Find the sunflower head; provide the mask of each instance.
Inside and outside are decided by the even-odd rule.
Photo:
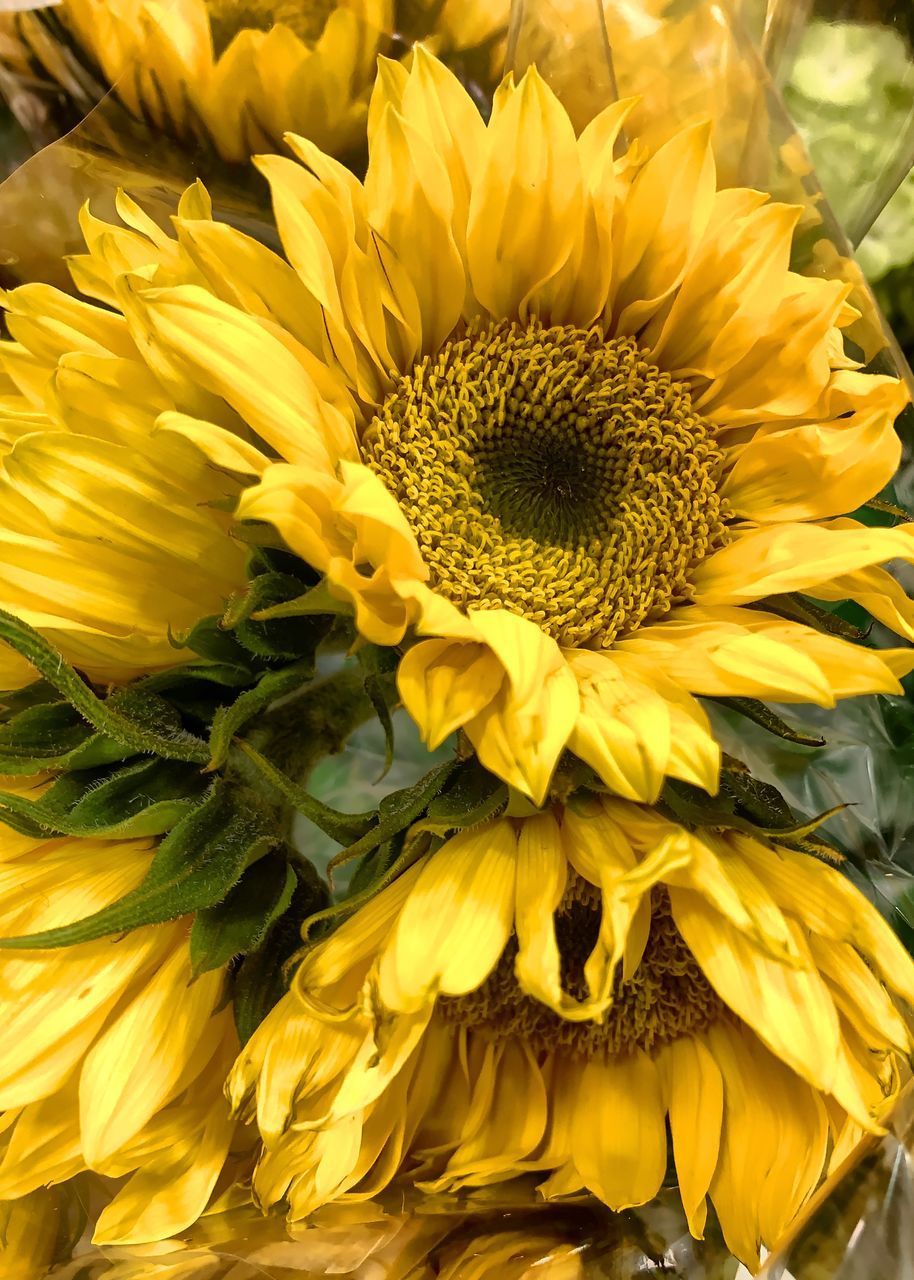
[[[914,966],[886,923],[840,872],[800,852],[734,831],[691,830],[626,801],[595,799],[525,819],[501,818],[449,837],[306,954],[287,996],[277,1005],[238,1059],[230,1083],[235,1104],[256,1119],[265,1145],[253,1186],[264,1205],[288,1200],[294,1220],[335,1196],[373,1194],[396,1180],[439,1192],[489,1185],[529,1173],[549,1200],[586,1189],[616,1211],[656,1197],[672,1160],[691,1232],[702,1237],[710,1198],[731,1251],[754,1266],[762,1243],[771,1247],[829,1167],[866,1131],[878,1131],[908,1072],[913,1040],[902,1007],[914,994]]]
[[[726,538],[723,505],[717,491],[723,461],[710,428],[693,411],[688,387],[646,362],[632,338],[606,340],[600,328],[548,327],[534,320],[471,325],[462,337],[447,342],[396,384],[361,439],[364,460],[403,509],[438,592],[464,610],[505,608],[536,623],[560,644],[603,646],[689,598],[689,571]]]

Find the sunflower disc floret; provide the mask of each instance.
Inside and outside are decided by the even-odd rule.
[[[461,608],[505,608],[534,622],[561,644],[610,646],[614,639],[689,598],[689,571],[725,541],[724,508],[718,489],[723,460],[711,430],[692,409],[689,387],[650,364],[633,339],[606,339],[600,328],[551,327],[534,320],[471,326],[464,337],[449,341],[400,380],[362,437],[362,455],[405,513],[437,590]]]

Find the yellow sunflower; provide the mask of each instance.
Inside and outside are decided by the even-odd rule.
[[[9,413],[89,434],[93,400],[148,435],[148,452],[185,445],[208,456],[217,485],[244,487],[236,516],[273,525],[291,549],[324,575],[321,590],[301,607],[349,609],[367,641],[407,648],[399,667],[399,693],[432,748],[461,728],[486,767],[539,803],[566,746],[624,798],[653,802],[667,775],[716,790],[720,753],[697,695],[753,697],[831,705],[840,697],[899,690],[898,677],[914,668],[914,648],[873,651],[784,616],[790,592],[828,601],[851,597],[908,639],[914,637],[914,605],[880,563],[914,557],[914,525],[872,529],[845,518],[893,476],[901,449],[892,422],[907,398],[898,380],[862,373],[843,352],[841,328],[853,320],[845,283],[799,277],[788,266],[797,211],[747,189],[717,190],[707,127],[689,127],[653,153],[637,144],[618,161],[613,154],[630,103],[612,104],[576,138],[564,110],[534,69],[501,87],[488,125],[452,74],[419,46],[410,67],[384,62],[372,99],[371,157],[364,185],[307,139],[288,137],[299,160],[265,155],[257,163],[270,183],[285,259],[212,217],[198,187],[184,199],[173,240],[122,200],[126,229],[83,218],[89,252],[70,264],[78,288],[104,306],[16,289],[6,299],[16,344],[0,348],[0,364],[18,385]],[[211,596],[224,592],[240,561],[225,541],[226,572],[211,573],[208,557],[192,556]],[[92,636],[119,625],[121,601],[93,596]],[[82,411],[57,391],[88,341],[94,362],[80,356]],[[90,481],[80,478],[68,487],[56,536],[76,551],[65,527]],[[143,369],[134,383],[105,376]],[[91,491],[102,512],[107,481]],[[0,518],[19,537],[17,514]],[[132,656],[133,621],[121,653]],[[221,519],[198,505],[196,519]]]
[[[80,52],[96,66],[105,88],[111,85],[132,115],[175,137],[206,140],[229,162],[246,161],[256,150],[277,150],[287,129],[304,133],[334,155],[362,144],[378,53],[394,47],[394,37],[406,25],[405,37],[434,35],[440,47],[454,51],[491,44],[507,26],[507,3],[484,5],[475,0],[448,0],[444,5],[376,0],[182,0],[166,6],[153,0],[64,0],[55,13]],[[80,90],[70,63],[37,14],[9,18],[0,36],[0,48],[14,71],[29,52],[47,74],[69,91]]]
[[[123,317],[43,285],[28,285],[5,297],[7,327],[13,341],[3,343],[0,368],[0,605],[40,629],[71,662],[97,681],[124,681],[182,660],[173,638],[205,614],[220,611],[227,596],[244,582],[245,550],[228,536],[232,518],[227,509],[238,496],[239,482],[212,467],[184,437],[154,429],[158,415],[180,403],[205,413],[205,392],[188,390],[188,401],[166,389],[143,358]],[[5,646],[0,654],[0,688],[16,687],[35,678],[31,666]],[[121,214],[151,232],[153,225],[132,202],[120,200]],[[130,253],[129,232],[115,242],[121,252]]]
[[[595,798],[574,809],[554,808],[527,819],[502,818],[454,836],[418,862],[305,956],[288,993],[250,1040],[230,1077],[234,1105],[255,1117],[265,1146],[254,1180],[254,1193],[265,1207],[288,1201],[295,1219],[333,1198],[374,1196],[399,1175],[435,1192],[485,1186],[531,1172],[547,1199],[587,1190],[617,1211],[652,1200],[668,1175],[668,1142],[690,1230],[701,1237],[710,1196],[730,1250],[753,1266],[761,1243],[773,1244],[821,1177],[863,1130],[875,1130],[898,1093],[913,1044],[899,1002],[914,1000],[914,964],[878,913],[839,871],[806,855],[735,832],[693,832],[629,801]]]
[[[11,1201],[14,1221],[25,1220],[33,1193],[89,1169],[125,1181],[98,1220],[94,1238],[101,1244],[158,1240],[182,1230],[200,1216],[223,1169],[236,1130],[223,1094],[223,1080],[238,1047],[230,1008],[223,1008],[224,973],[218,969],[191,980],[187,920],[179,920],[57,950],[0,953],[0,1019],[4,1029],[0,1051],[0,1201]],[[9,936],[73,922],[120,899],[143,880],[155,849],[147,839],[103,840],[62,838],[38,842],[0,828],[0,933]],[[4,790],[15,790],[18,780],[3,779]]]
[[[420,49],[410,72],[391,64],[375,90],[370,162],[364,187],[304,140],[290,142],[303,162],[263,158],[288,263],[274,258],[275,286],[259,278],[255,296],[225,298],[233,259],[204,263],[202,287],[121,276],[120,298],[131,325],[210,393],[224,397],[285,462],[261,461],[259,481],[241,497],[239,517],[273,523],[291,547],[324,574],[327,594],[349,605],[365,638],[391,646],[420,634],[400,664],[400,692],[431,746],[462,727],[486,766],[539,802],[566,745],[629,799],[653,800],[666,773],[715,789],[719,755],[695,694],[755,696],[830,704],[840,696],[898,689],[897,676],[914,666],[911,649],[875,653],[748,604],[800,589],[823,600],[853,596],[908,637],[914,636],[914,608],[879,563],[912,554],[914,527],[871,530],[839,517],[879,491],[897,468],[900,449],[892,424],[906,397],[898,381],[860,373],[842,353],[840,326],[853,319],[843,284],[797,277],[787,268],[796,211],[746,190],[716,191],[706,128],[690,128],[652,155],[612,159],[628,104],[612,105],[576,139],[563,110],[533,69],[518,86],[504,82],[488,127],[449,72]]]

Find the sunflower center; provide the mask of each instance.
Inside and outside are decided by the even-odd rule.
[[[217,57],[225,50],[237,33],[243,29],[267,31],[275,24],[282,24],[290,28],[306,42],[313,43],[319,38],[329,16],[337,6],[334,0],[215,0],[208,7],[214,50]]]
[[[525,326],[505,322],[473,327],[402,377],[369,426],[363,440],[363,458],[396,497],[415,534],[437,590],[463,608],[505,608],[533,620],[562,644],[605,644],[690,598],[689,573],[726,539],[724,503],[717,492],[722,460],[710,427],[693,410],[688,387],[649,363],[632,338],[605,339],[600,328],[546,327],[533,320]]]
[[[673,1040],[702,1030],[720,1016],[724,1008],[674,925],[666,892],[656,891],[649,934],[642,960],[630,981],[617,981],[613,1002],[601,1021],[570,1022],[520,990],[513,970],[518,946],[512,941],[505,950],[498,965],[481,987],[465,996],[440,999],[437,1007],[447,1021],[474,1029],[493,1038],[522,1038],[537,1052],[565,1051],[585,1058],[622,1056],[640,1048],[650,1052]],[[583,967],[598,937],[600,918],[595,889],[576,877],[555,922],[562,964],[562,986],[567,993],[581,1000],[587,993]]]

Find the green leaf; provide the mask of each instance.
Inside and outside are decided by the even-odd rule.
[[[113,770],[87,770],[64,775],[37,802],[12,793],[0,792],[0,819],[7,821],[11,815],[27,819],[45,832],[77,836],[135,837],[157,835],[169,830],[198,803],[209,783],[198,771],[179,762],[141,760]]]
[[[286,990],[285,974],[287,962],[302,947],[301,923],[325,905],[328,898],[326,887],[309,865],[296,865],[297,883],[290,907],[270,928],[260,946],[246,955],[235,976],[232,997],[233,1012],[240,1042],[243,1046]]]
[[[221,902],[246,868],[277,841],[259,810],[254,795],[238,787],[230,789],[223,784],[216,784],[206,799],[180,821],[159,846],[143,883],[117,902],[77,922],[31,935],[0,940],[0,948],[25,949],[68,946],[151,924],[161,923]]]
[[[298,659],[313,655],[332,624],[332,617],[293,621],[263,618],[262,614],[276,604],[282,604],[302,593],[307,585],[300,578],[286,573],[270,571],[253,578],[245,592],[232,599],[222,619],[222,626],[232,629],[239,642],[252,653],[266,659]]]
[[[754,722],[781,739],[800,745],[812,747],[820,747],[825,745],[826,741],[823,737],[809,735],[793,728],[777,715],[764,703],[755,699],[740,697],[717,697],[712,700],[734,711],[738,714]]]
[[[314,666],[312,659],[305,659],[280,670],[266,672],[260,679],[255,687],[242,694],[231,704],[218,710],[214,718],[210,736],[210,770],[224,764],[233,739],[240,728],[254,716],[274,702],[302,687],[313,675]]]
[[[0,637],[32,664],[93,727],[134,752],[146,752],[167,758],[205,763],[209,754],[205,744],[174,724],[173,713],[166,703],[154,695],[138,689],[121,690],[104,701],[98,698],[55,648],[27,624],[0,609]]]
[[[298,881],[293,867],[280,854],[270,853],[246,869],[237,883],[222,902],[198,911],[190,936],[190,955],[194,977],[227,964],[234,956],[244,954],[258,947],[275,921],[284,913],[290,904]]]
[[[425,819],[418,824],[418,829],[443,835],[451,830],[474,826],[492,817],[504,807],[508,799],[508,789],[504,783],[486,770],[474,756],[460,764],[455,776],[446,789],[429,803]]]
[[[93,729],[68,702],[56,702],[37,705],[20,712],[0,727],[0,775],[28,775],[50,770],[81,769],[124,759],[134,753],[108,736]]]
[[[385,742],[385,752],[383,768],[377,780],[379,782],[388,774],[394,760],[395,744],[393,723],[390,709],[384,695],[384,688],[381,680],[377,675],[371,674],[365,677],[364,683],[365,691],[383,729]]]
[[[452,759],[433,769],[414,785],[393,793],[381,800],[378,809],[378,821],[361,838],[330,860],[328,870],[332,872],[336,867],[366,854],[388,841],[422,815],[430,803],[440,792],[459,763]]]
[[[360,838],[375,819],[375,813],[345,814],[327,805],[309,794],[303,786],[295,783],[247,742],[241,740],[237,746],[254,764],[260,774],[299,812],[339,844],[347,844]]]

